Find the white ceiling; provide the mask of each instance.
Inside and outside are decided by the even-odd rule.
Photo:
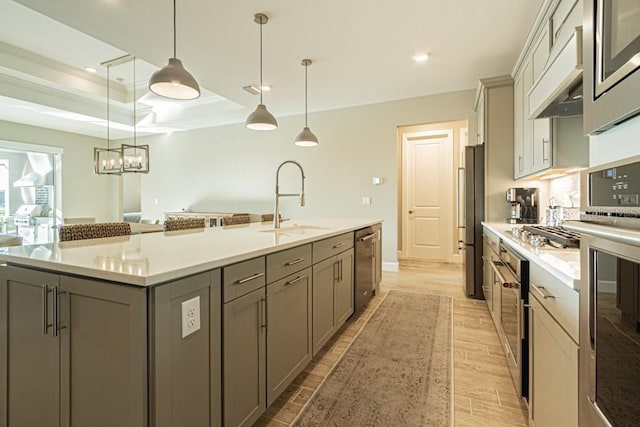
[[[242,87],[259,81],[259,27],[253,20],[254,13],[266,13],[271,20],[263,27],[264,59],[264,83],[273,86],[263,101],[276,117],[304,113],[304,71],[299,62],[305,57],[314,60],[309,69],[309,108],[312,112],[475,88],[478,78],[510,73],[542,0],[322,0],[242,0],[177,0],[177,56],[205,89],[201,100],[168,104],[145,92],[148,76],[172,55],[172,2],[155,0],[54,0],[0,0],[0,119],[104,137],[106,125],[106,68],[99,64],[129,53],[137,57],[138,132],[146,134],[242,122],[255,107],[259,98],[244,91]],[[132,67],[128,64],[111,68],[111,118],[114,138],[127,136],[132,128]],[[415,63],[411,57],[419,52],[430,52],[431,58],[424,64]],[[99,69],[95,75],[84,71],[85,65]]]

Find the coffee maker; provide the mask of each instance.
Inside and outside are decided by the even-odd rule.
[[[538,215],[538,188],[509,188],[506,192],[506,200],[511,206],[511,210],[509,218],[507,218],[507,222],[511,224],[533,224],[539,222]]]

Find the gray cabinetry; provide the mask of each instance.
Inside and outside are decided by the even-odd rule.
[[[150,388],[150,424],[155,427],[190,426],[220,426],[222,422],[221,399],[221,321],[221,276],[219,269],[181,279],[161,286],[150,289],[150,349],[154,357],[150,358],[150,371],[153,379]],[[200,329],[183,338],[181,326],[182,302],[199,297]]]
[[[312,337],[313,341],[313,355],[317,354],[319,350],[329,339],[335,331],[334,302],[334,281],[337,276],[337,263],[333,257],[313,265],[313,280],[312,285],[313,317],[312,321],[313,329]]]
[[[5,409],[0,425],[13,427],[61,425],[122,426],[147,426],[147,386],[146,301],[144,289],[72,277],[54,275],[16,267],[3,267],[3,278],[1,282],[2,328],[2,405]]]
[[[336,269],[336,276],[334,280],[334,324],[336,329],[340,327],[354,312],[354,282],[353,278],[354,272],[354,250],[351,249],[335,257]]]
[[[265,355],[266,347],[266,310],[265,289],[262,287],[223,305],[223,378],[224,426],[251,426],[266,409],[266,359]]]
[[[225,426],[251,426],[266,409],[266,328],[265,257],[259,257],[223,268],[223,414]]]
[[[312,268],[306,269],[275,282],[267,285],[267,407],[271,404],[303,369],[312,358],[311,324],[312,320]]]

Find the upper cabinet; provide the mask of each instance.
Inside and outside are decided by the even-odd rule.
[[[580,25],[582,6],[582,0],[547,0],[540,10],[514,72],[514,179],[526,177],[534,178],[566,171],[572,168],[588,166],[588,140],[582,133],[580,117],[569,117],[555,118],[559,113],[556,98],[569,97],[568,90],[580,85],[581,66],[576,65],[579,61],[575,54],[578,50],[571,42],[575,43],[576,26]]]
[[[597,134],[640,114],[640,60],[640,11],[636,1],[616,2],[607,2],[592,0],[584,0],[584,45],[583,49],[584,63],[584,134]],[[617,7],[608,7],[612,3]]]

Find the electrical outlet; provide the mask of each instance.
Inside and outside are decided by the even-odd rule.
[[[182,332],[182,338],[184,338],[200,329],[200,297],[198,296],[186,301],[181,303]]]
[[[371,203],[371,197],[369,196],[363,196],[362,199],[362,205],[370,205]]]

